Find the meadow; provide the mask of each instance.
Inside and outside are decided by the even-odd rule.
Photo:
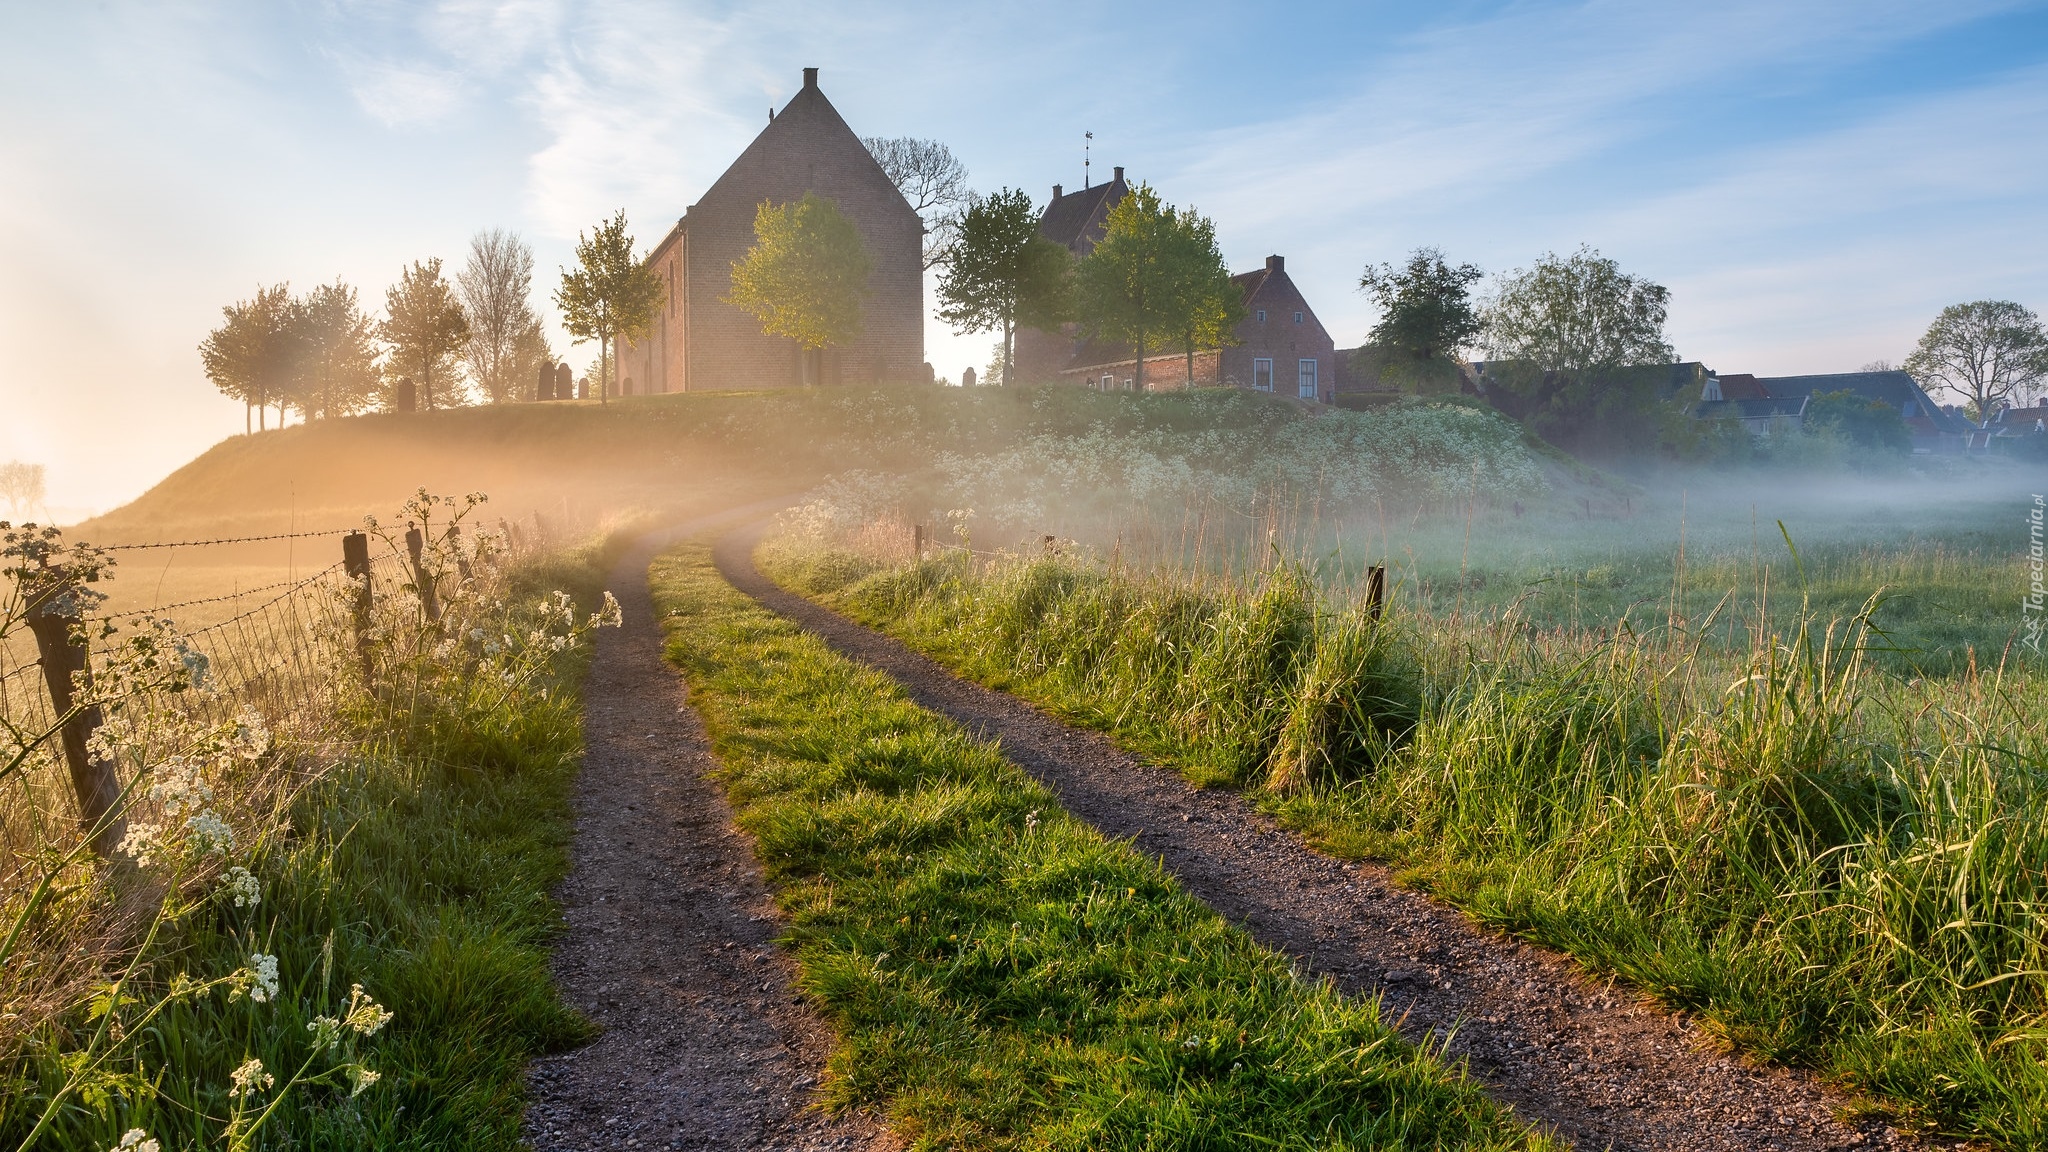
[[[909,641],[975,679],[1020,694],[1210,786],[1244,789],[1327,852],[1392,862],[1408,880],[1497,927],[1561,949],[1704,1021],[1734,1047],[1844,1083],[1894,1120],[2026,1148],[2048,1147],[2048,1086],[2038,1048],[2048,1038],[2043,875],[2048,875],[2048,669],[2025,633],[2027,516],[2038,479],[2016,469],[1963,463],[1890,478],[1726,473],[1601,482],[1611,499],[1564,498],[1565,475],[1528,501],[1415,499],[1344,509],[1275,493],[1267,517],[1223,518],[1185,502],[1127,500],[1127,523],[1090,539],[1031,534],[1000,542],[957,520],[938,527],[939,546],[919,557],[907,545],[909,512],[826,485],[790,514],[763,555],[779,580]],[[1384,616],[1372,617],[1362,595],[1370,564],[1387,565],[1392,589]]]

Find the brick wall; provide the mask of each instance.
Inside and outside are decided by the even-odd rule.
[[[1261,280],[1245,300],[1247,318],[1236,328],[1239,344],[1222,350],[1221,367],[1224,383],[1249,388],[1254,384],[1254,359],[1270,359],[1273,363],[1274,393],[1296,397],[1300,360],[1316,360],[1317,399],[1327,402],[1334,393],[1338,378],[1334,343],[1286,272],[1282,259],[1270,256]],[[1257,318],[1261,309],[1267,314],[1264,323]],[[1297,312],[1303,317],[1298,324],[1294,318]]]

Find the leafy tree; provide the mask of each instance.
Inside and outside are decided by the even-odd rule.
[[[1140,182],[1106,216],[1104,237],[1078,266],[1076,280],[1078,310],[1084,328],[1097,337],[1134,346],[1134,388],[1144,391],[1143,364],[1148,337],[1164,333],[1178,335],[1183,327],[1182,300],[1174,281],[1178,225],[1175,214],[1146,183]]]
[[[1042,237],[1029,194],[1006,188],[991,196],[975,198],[962,218],[950,258],[938,284],[939,318],[959,332],[1001,332],[997,363],[1005,368],[1014,361],[1015,333],[1019,325],[1050,329],[1065,319],[1073,260],[1065,248]]]
[[[374,393],[378,378],[377,351],[373,338],[376,325],[359,307],[356,289],[338,279],[332,284],[321,285],[292,303],[297,362],[292,393],[301,412],[323,418],[354,413],[364,408]]]
[[[756,212],[754,248],[732,266],[731,289],[726,301],[756,317],[767,335],[786,337],[796,342],[812,365],[823,348],[852,341],[861,331],[863,299],[872,265],[855,225],[829,200],[807,191],[801,200],[778,205],[763,201]]]
[[[1470,294],[1470,286],[1485,274],[1473,264],[1448,265],[1441,250],[1433,247],[1416,248],[1403,268],[1385,264],[1367,267],[1360,278],[1360,289],[1370,295],[1381,310],[1380,319],[1368,335],[1368,343],[1386,350],[1381,371],[1415,391],[1441,391],[1457,382],[1456,353],[1477,339],[1484,327]]]
[[[1216,348],[1235,341],[1235,329],[1245,316],[1242,291],[1232,278],[1217,243],[1213,221],[1188,208],[1174,213],[1166,266],[1173,330],[1185,350],[1185,383],[1192,387],[1194,355],[1198,348]]]
[[[578,343],[595,338],[600,343],[599,374],[593,383],[602,404],[611,390],[612,351],[620,341],[645,337],[665,297],[665,288],[649,266],[633,254],[633,237],[627,233],[623,209],[610,220],[600,222],[587,239],[580,231],[576,252],[578,267],[574,273],[563,269],[562,286],[553,299],[563,313],[565,327]]]
[[[1584,246],[1566,259],[1549,253],[1530,269],[1507,273],[1482,317],[1489,356],[1487,394],[1489,401],[1555,443],[1574,449],[1624,449],[1640,445],[1655,432],[1666,373],[1630,369],[1674,363],[1677,357],[1662,333],[1668,310],[1669,290],[1644,278],[1622,272],[1616,262]]]
[[[8,502],[11,517],[18,519],[25,513],[30,514],[46,501],[46,469],[44,465],[15,461],[0,464],[0,498]]]
[[[1814,394],[1808,401],[1803,428],[1809,435],[1832,432],[1851,444],[1887,452],[1904,454],[1911,452],[1911,437],[1900,411],[1881,401],[1871,400],[1846,389]]]
[[[431,411],[436,405],[435,383],[438,377],[446,390],[443,398],[452,399],[459,395],[458,357],[470,335],[469,321],[450,283],[443,277],[439,257],[415,262],[402,272],[400,282],[386,291],[386,319],[379,325],[379,335],[391,347],[387,370],[393,376],[411,376],[418,387],[421,407]]]
[[[950,256],[965,212],[970,207],[973,197],[967,186],[967,170],[944,143],[929,139],[864,137],[861,141],[924,223],[923,266],[928,270],[945,262]]]
[[[223,307],[224,324],[209,334],[199,347],[203,367],[210,380],[226,395],[245,401],[245,433],[252,408],[256,412],[258,429],[265,427],[262,416],[268,404],[277,402],[289,388],[297,354],[294,308],[287,284],[259,288],[253,298]]]
[[[1986,300],[1948,306],[1933,322],[1903,366],[1928,392],[1951,391],[1967,399],[1970,418],[1981,421],[2012,400],[2023,400],[2048,378],[2048,336],[2037,314],[2014,302]]]
[[[521,361],[519,343],[530,330],[538,331],[538,321],[529,302],[533,267],[533,251],[515,234],[499,229],[480,231],[472,239],[467,263],[457,277],[460,296],[470,321],[470,336],[462,353],[471,373],[492,403],[518,398],[521,387],[532,379],[532,366]]]

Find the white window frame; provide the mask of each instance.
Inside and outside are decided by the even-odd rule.
[[[1300,311],[1296,311],[1294,314],[1294,321],[1297,325],[1303,323],[1304,317],[1304,313]]]
[[[1301,399],[1320,399],[1318,361],[1314,358],[1298,359],[1297,378],[1297,397]]]
[[[1254,358],[1252,362],[1252,386],[1254,390],[1271,393],[1274,389],[1274,361],[1270,358]],[[1263,369],[1264,385],[1260,384]]]
[[[1258,323],[1263,324],[1267,322],[1267,311],[1264,309],[1258,309],[1256,313]]]
[[[1116,378],[1111,374],[1105,374],[1100,379],[1100,390],[1107,392],[1108,391],[1116,390]]]

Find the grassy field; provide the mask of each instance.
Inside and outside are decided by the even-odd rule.
[[[826,1089],[835,1103],[876,1106],[915,1147],[1146,1149],[1246,1147],[1340,1149],[1545,1147],[1438,1060],[1406,1044],[1365,1004],[1296,978],[1285,963],[1186,894],[1150,860],[1065,815],[1042,787],[949,722],[913,706],[887,677],[852,664],[724,584],[699,546],[659,560],[653,579],[670,649],[708,726],[740,824],[755,837],[789,919],[803,987],[841,1031]]]
[[[19,839],[35,812],[9,809],[14,868],[5,898],[9,1019],[0,1056],[0,1145],[25,1148],[108,1149],[134,1129],[170,1148],[229,1147],[499,1149],[517,1144],[528,1059],[585,1040],[590,1028],[554,994],[547,946],[560,925],[548,892],[567,869],[568,795],[579,757],[581,643],[512,644],[493,654],[448,647],[395,595],[380,614],[379,693],[362,692],[350,650],[297,640],[334,659],[329,694],[304,688],[307,707],[269,728],[245,711],[224,730],[127,704],[114,746],[138,775],[128,815],[134,863],[122,868],[59,867],[54,888],[20,884],[64,849],[65,823],[46,826],[43,852]],[[574,636],[581,618],[493,608],[496,596],[529,606],[557,588],[595,608],[607,554],[595,547],[527,558],[501,574],[446,594],[444,627],[495,625],[508,633]]]
[[[1853,617],[1748,629],[1765,640],[1720,645],[1685,630],[1554,630],[1397,608],[1377,623],[1294,563],[1231,579],[1142,571],[1062,557],[980,559],[957,549],[922,563],[895,564],[788,542],[768,554],[777,577],[891,631],[982,681],[1017,692],[1210,785],[1245,788],[1328,852],[1392,861],[1409,879],[1490,923],[1563,949],[1699,1017],[1737,1046],[1853,1086],[1900,1119],[2024,1148],[2048,1147],[2048,1077],[2039,1052],[2048,1005],[2048,801],[2048,679],[2023,666],[1909,680],[1886,672],[1868,648],[1883,641]]]

